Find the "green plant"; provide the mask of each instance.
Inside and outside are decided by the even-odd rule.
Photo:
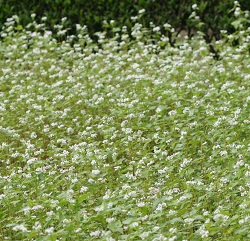
[[[232,241],[249,239],[249,143],[249,79],[249,29],[244,24],[232,35],[225,32],[222,39],[214,43],[220,51],[221,60],[217,61],[209,50],[209,45],[204,39],[204,35],[200,32],[191,39],[185,38],[176,42],[177,47],[173,47],[167,40],[169,32],[176,34],[169,25],[165,25],[166,35],[160,34],[161,27],[153,24],[147,28],[141,23],[143,15],[131,28],[131,36],[125,26],[119,31],[115,22],[109,22],[103,27],[111,29],[112,35],[107,35],[107,30],[96,32],[94,42],[86,26],[76,25],[76,35],[69,34],[64,20],[50,31],[45,20],[41,23],[34,20],[28,25],[21,25],[17,16],[8,19],[1,31],[0,58],[0,240],[7,240],[151,240],[219,240]],[[242,13],[243,23],[248,21],[246,16]]]

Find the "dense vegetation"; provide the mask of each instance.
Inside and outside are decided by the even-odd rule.
[[[115,20],[116,28],[121,28],[125,25],[130,29],[133,25],[131,18],[135,17],[140,9],[145,9],[146,13],[140,21],[145,26],[149,27],[151,21],[157,26],[161,26],[168,22],[176,31],[167,33],[171,44],[174,44],[176,35],[179,35],[184,30],[190,38],[197,30],[201,30],[205,35],[205,40],[209,43],[214,39],[218,40],[221,36],[220,30],[227,30],[230,34],[235,30],[231,24],[235,20],[235,16],[231,14],[234,2],[234,0],[197,0],[122,0],[52,0],[34,1],[24,0],[20,1],[12,0],[0,0],[0,28],[6,19],[14,15],[19,15],[20,23],[24,26],[31,22],[30,13],[35,13],[39,19],[45,15],[48,20],[47,27],[52,29],[55,24],[59,24],[62,18],[68,18],[63,25],[70,29],[70,34],[75,34],[75,24],[87,25],[89,33],[93,38],[94,33],[105,30],[111,33],[114,27],[109,21]],[[249,0],[239,0],[242,10],[249,10]],[[194,4],[198,7],[194,18],[189,18],[193,11]],[[164,28],[160,29],[164,32]]]
[[[192,240],[223,241],[249,240],[250,208],[250,147],[249,143],[250,127],[250,68],[249,43],[250,29],[245,25],[249,20],[248,12],[243,12],[235,2],[235,32],[231,34],[224,30],[222,39],[214,42],[214,47],[220,51],[220,58],[216,60],[201,31],[191,38],[181,37],[176,40],[178,48],[169,43],[168,35],[162,35],[160,27],[153,25],[146,27],[135,21],[130,33],[126,27],[118,31],[114,25],[112,38],[108,36],[106,31],[96,33],[96,42],[91,39],[85,26],[76,25],[76,35],[69,35],[64,27],[65,19],[51,31],[47,29],[46,18],[32,22],[26,26],[21,26],[17,16],[8,19],[0,33],[2,40],[0,44],[0,240],[66,240],[142,240],[157,241]],[[139,17],[144,14],[144,10],[139,10]],[[170,29],[169,23],[163,28]]]

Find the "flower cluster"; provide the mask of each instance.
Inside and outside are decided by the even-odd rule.
[[[249,29],[242,29],[238,35],[238,45],[232,44],[233,36],[229,35],[215,43],[220,52],[221,60],[216,60],[199,32],[192,40],[180,40],[178,48],[169,46],[167,36],[159,34],[160,27],[152,25],[147,29],[136,22],[129,36],[126,26],[109,39],[105,33],[97,33],[97,44],[89,37],[86,26],[77,25],[77,36],[69,36],[62,25],[56,25],[53,33],[47,30],[45,23],[39,24],[35,21],[26,27],[16,27],[16,16],[7,20],[0,34],[2,39],[0,54],[0,120],[0,191],[0,240],[101,240],[229,240],[233,236],[244,240],[248,234],[249,218],[250,167],[248,163],[250,146],[248,142],[250,117],[249,104],[250,59],[249,54]],[[156,35],[155,41],[148,36],[149,31]],[[196,3],[191,8],[198,9]],[[235,16],[240,12],[236,9]]]

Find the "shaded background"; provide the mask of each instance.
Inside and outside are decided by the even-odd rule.
[[[145,27],[149,26],[150,22],[161,26],[167,23],[171,24],[176,30],[177,34],[184,31],[189,37],[199,29],[205,33],[204,39],[209,43],[214,39],[218,39],[221,37],[220,30],[225,28],[230,34],[235,30],[231,23],[236,19],[233,13],[234,0],[181,0],[35,0],[37,1],[25,0],[20,1],[14,0],[0,0],[0,27],[2,28],[6,19],[14,15],[18,15],[20,19],[20,24],[24,26],[31,22],[31,13],[36,13],[36,18],[39,23],[41,17],[46,16],[48,27],[53,29],[53,25],[60,23],[63,17],[67,17],[66,23],[65,21],[64,26],[70,28],[69,33],[74,35],[75,31],[75,24],[87,25],[89,33],[93,36],[94,32],[103,31],[103,21],[115,20],[116,27],[128,26],[128,30],[132,25],[131,16],[136,16],[141,8],[146,10],[144,16],[140,19]],[[199,8],[198,14],[202,23],[197,28],[197,24],[188,17],[193,13],[192,4],[197,4]],[[240,0],[241,10],[248,10],[250,5],[250,0]],[[170,41],[174,44],[171,31],[169,33]]]

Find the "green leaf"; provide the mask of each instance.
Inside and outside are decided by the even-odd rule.
[[[129,218],[123,221],[122,223],[127,225],[136,220],[135,219],[133,216],[133,218]]]
[[[80,203],[84,201],[85,200],[87,200],[90,195],[89,193],[84,193],[86,194],[80,195],[77,199],[77,201]]]
[[[183,219],[179,217],[178,218],[174,218],[171,220],[170,221],[171,224],[179,223],[183,223]]]
[[[21,25],[17,25],[19,26],[15,27],[15,30],[23,30],[23,26]]]
[[[197,215],[193,217],[195,220],[204,220],[204,217],[201,215]]]
[[[119,219],[117,222],[113,222],[108,225],[108,227],[112,232],[116,232],[123,233],[122,224]]]

